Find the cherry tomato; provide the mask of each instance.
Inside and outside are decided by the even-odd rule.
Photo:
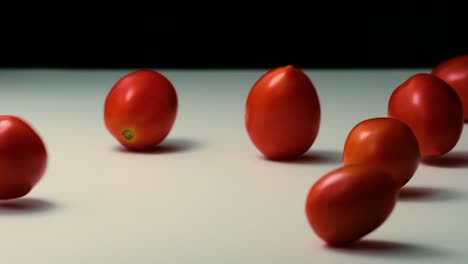
[[[466,123],[468,120],[468,55],[464,55],[462,56],[457,56],[442,62],[433,69],[432,73],[448,83],[457,93],[461,99],[464,110],[464,119]]]
[[[396,203],[399,191],[399,187],[391,177],[378,167],[365,164],[356,164],[343,166],[333,170],[324,175],[312,186],[307,197],[305,210],[307,219],[313,231],[327,244],[331,246],[345,246],[359,240],[363,237],[372,232],[384,223],[390,215],[394,208]]]
[[[416,137],[410,127],[397,119],[383,117],[379,118],[373,118],[362,121],[355,126],[350,132],[345,142],[343,154],[344,164],[356,164],[369,163],[380,167],[388,174],[402,187],[412,178],[419,164],[420,158],[419,146]]]
[[[170,132],[175,122],[178,104],[178,100],[175,88],[167,78],[158,72],[151,70],[137,70],[122,77],[112,88],[106,98],[104,110],[104,118],[107,129],[123,146],[130,150],[141,150],[156,146],[164,140]]]
[[[21,197],[27,195],[42,178],[47,166],[47,153],[45,145],[42,139],[32,127],[21,118],[14,116],[5,115],[0,117],[0,199],[12,199]]]
[[[417,137],[422,158],[440,156],[450,151],[458,142],[462,133],[464,123],[463,118],[463,110],[461,101],[455,91],[445,82],[434,75],[425,73],[419,73],[412,76],[396,88],[391,95],[388,104],[388,116],[401,120],[411,128]]]
[[[256,147],[263,155],[272,160],[289,159],[295,158],[305,153],[313,144],[317,136],[320,125],[320,105],[318,95],[312,82],[304,72],[290,65],[289,66],[276,68],[271,70],[263,75],[252,87],[247,99],[246,106],[245,121],[246,129],[251,140]]]

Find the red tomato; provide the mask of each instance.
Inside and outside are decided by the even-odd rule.
[[[396,88],[391,95],[388,104],[388,115],[404,122],[411,128],[417,137],[422,157],[433,157],[440,156],[450,151],[458,142],[462,133],[464,122],[462,104],[456,92],[445,82],[434,75],[425,73],[419,73],[411,77]]]
[[[292,66],[286,66],[271,70],[262,76],[253,86],[248,96],[246,104],[245,123],[248,134],[251,140],[258,150],[268,158],[274,160],[295,158],[306,152],[313,144],[318,134],[320,123],[320,107],[318,95],[314,86],[306,74],[302,71]]]
[[[338,168],[329,172],[319,179],[311,188],[307,197],[305,210],[307,219],[314,232],[324,241],[329,245],[334,246],[342,246],[347,245],[359,240],[366,235],[372,232],[384,223],[390,215],[394,208],[396,203],[399,191],[399,187],[391,177],[378,167],[365,164],[355,165],[349,165]]]
[[[432,73],[448,83],[458,94],[462,102],[464,110],[464,118],[465,122],[468,121],[468,55],[465,55],[452,58],[445,61],[436,66],[432,71]]]
[[[383,117],[381,118],[373,118],[365,120],[357,124],[349,133],[344,146],[343,157],[345,165],[369,163],[381,167],[387,174],[391,175],[401,188],[412,178],[419,164],[420,158],[419,146],[416,138],[412,130],[404,123],[396,119]]]
[[[113,86],[108,95],[105,102],[104,113],[104,118],[107,129],[123,146],[130,150],[138,150],[145,149],[156,146],[164,140],[170,132],[175,122],[178,104],[178,100],[175,88],[167,78],[158,72],[150,70],[138,70],[124,76]]]
[[[45,145],[40,137],[30,125],[20,118],[15,116],[0,116],[0,199],[12,199],[21,197],[27,195],[41,179],[46,169],[47,161],[47,153]]]

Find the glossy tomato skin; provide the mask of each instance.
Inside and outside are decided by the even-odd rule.
[[[245,123],[246,129],[251,140],[256,147],[263,155],[272,160],[291,159],[296,158],[306,152],[312,145],[316,139],[319,130],[321,113],[319,98],[314,85],[304,72],[290,65],[273,69],[264,74],[252,87],[246,102]]]
[[[412,178],[418,167],[420,159],[420,155],[418,143],[416,137],[410,127],[404,123],[396,119],[384,117],[378,117],[362,121],[352,128],[346,139],[343,152],[344,165],[369,163],[380,167],[388,174],[402,187]]]
[[[422,158],[440,156],[449,152],[458,142],[462,133],[464,123],[463,118],[463,110],[461,101],[455,91],[445,82],[434,75],[425,73],[419,73],[412,76],[396,88],[391,95],[388,104],[388,116],[402,121],[408,125],[416,135],[420,149]]]
[[[343,166],[333,170],[324,175],[313,185],[308,194],[306,201],[305,211],[308,222],[315,233],[320,238],[327,244],[331,246],[345,246],[357,241],[378,228],[387,220],[394,208],[396,203],[399,191],[399,187],[391,177],[378,167],[365,164],[356,164]]]
[[[152,70],[137,70],[122,77],[112,88],[106,98],[104,109],[104,116],[105,124],[109,132],[125,147],[130,150],[141,150],[153,147],[162,142],[169,134],[175,122],[178,105],[178,100],[176,90],[170,81],[160,73]]]
[[[21,197],[27,195],[42,178],[47,166],[47,151],[44,143],[42,139],[34,129],[25,121],[21,118],[16,116],[5,115],[0,117],[0,199],[12,199]]]
[[[461,99],[464,111],[464,119],[466,123],[468,120],[468,55],[461,55],[444,61],[432,69],[432,73],[449,84],[457,93]]]

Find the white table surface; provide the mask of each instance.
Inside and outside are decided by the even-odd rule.
[[[11,264],[36,263],[59,264],[108,263],[243,263],[297,263],[360,263],[468,263],[468,130],[464,132],[458,145],[444,160],[431,166],[422,164],[403,192],[404,196],[386,222],[352,249],[327,249],[309,227],[304,213],[305,199],[312,184],[322,175],[341,164],[341,150],[349,130],[362,119],[386,115],[387,101],[392,90],[411,75],[428,69],[394,70],[306,70],[318,90],[322,106],[322,123],[318,137],[305,159],[295,162],[273,162],[263,159],[250,141],[244,127],[244,108],[246,97],[252,85],[266,70],[229,70],[210,71],[158,70],[172,81],[178,91],[179,111],[174,128],[162,147],[152,153],[138,154],[124,152],[105,129],[103,121],[103,102],[110,88],[127,70],[0,70],[0,113],[17,115],[29,121],[43,137],[49,152],[49,164],[43,179],[30,194],[18,200],[0,203],[0,262]]]

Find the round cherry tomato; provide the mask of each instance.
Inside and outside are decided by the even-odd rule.
[[[130,150],[141,150],[156,146],[164,140],[170,132],[175,122],[177,112],[178,100],[175,88],[167,78],[158,72],[151,70],[137,70],[122,77],[112,88],[106,98],[104,110],[104,118],[107,129],[123,146]]]
[[[422,157],[435,157],[440,156],[450,151],[458,142],[462,133],[464,123],[462,103],[454,90],[445,82],[434,75],[425,73],[419,73],[412,76],[396,88],[391,95],[388,104],[388,116],[401,120],[411,128],[417,137]]]
[[[362,121],[355,126],[349,133],[344,146],[343,157],[345,165],[356,164],[369,163],[380,167],[388,174],[402,187],[412,178],[419,164],[420,158],[419,146],[416,138],[412,130],[405,124],[397,119],[382,117],[380,118],[373,118]]]
[[[390,215],[394,208],[396,203],[399,191],[399,187],[391,177],[378,167],[365,164],[356,164],[352,165],[343,166],[329,172],[319,179],[311,188],[307,197],[305,210],[308,221],[314,232],[324,241],[329,245],[334,246],[342,246],[347,245],[359,240],[376,229],[384,223]]]
[[[46,169],[47,161],[47,151],[42,139],[31,126],[22,119],[15,116],[0,116],[0,199],[12,199],[21,197],[27,195],[41,179]]]
[[[468,121],[468,55],[463,55],[452,58],[445,61],[436,66],[432,71],[432,73],[448,83],[457,93],[461,99],[464,110],[464,118],[465,122]]]
[[[251,140],[258,150],[269,159],[275,160],[295,158],[305,153],[313,144],[317,136],[320,125],[320,105],[318,95],[312,82],[304,72],[290,65],[285,67],[281,67],[271,70],[265,74],[253,85],[247,99],[246,106],[245,121],[246,129]]]

